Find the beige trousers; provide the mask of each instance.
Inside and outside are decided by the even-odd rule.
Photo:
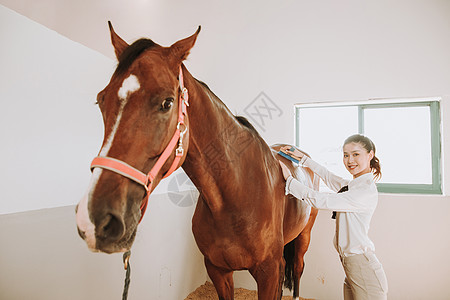
[[[341,257],[341,260],[346,276],[344,283],[344,300],[383,300],[387,299],[388,285],[386,276],[382,266],[373,252],[370,252],[362,254],[346,257]]]

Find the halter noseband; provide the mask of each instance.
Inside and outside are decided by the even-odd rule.
[[[124,162],[114,158],[101,156],[95,157],[91,163],[91,172],[95,168],[100,168],[109,170],[128,178],[131,180],[136,182],[144,187],[146,191],[146,195],[143,200],[140,208],[141,210],[141,217],[139,222],[141,221],[146,210],[149,196],[152,190],[152,185],[154,180],[163,166],[169,158],[178,143],[175,153],[175,158],[171,166],[164,176],[163,178],[167,177],[175,171],[179,167],[179,163],[184,153],[183,142],[183,138],[186,133],[188,128],[185,122],[185,116],[187,115],[188,97],[188,91],[184,86],[182,68],[180,65],[179,74],[179,82],[180,88],[178,118],[177,128],[172,138],[159,158],[148,174],[146,174]]]

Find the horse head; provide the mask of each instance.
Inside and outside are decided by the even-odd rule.
[[[97,96],[97,102],[102,114],[104,125],[104,139],[97,158],[95,158],[91,166],[93,173],[87,193],[77,206],[76,218],[79,233],[91,250],[110,253],[126,251],[130,249],[135,237],[138,224],[145,210],[148,196],[167,172],[171,172],[182,164],[186,156],[188,146],[189,124],[186,112],[187,100],[183,84],[183,67],[182,63],[195,43],[200,27],[195,34],[179,41],[168,47],[163,47],[148,39],[141,39],[129,45],[115,33],[111,23],[109,23],[111,38],[118,61],[118,65],[109,83]]]

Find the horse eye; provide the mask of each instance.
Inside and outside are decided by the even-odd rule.
[[[163,102],[161,106],[161,111],[167,111],[172,107],[174,99],[172,98],[166,98]]]

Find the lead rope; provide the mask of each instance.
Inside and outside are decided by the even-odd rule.
[[[123,258],[124,268],[126,270],[126,274],[123,291],[122,300],[127,300],[128,296],[128,291],[130,283],[130,279],[131,267],[129,261],[131,254],[131,249],[123,254]]]

